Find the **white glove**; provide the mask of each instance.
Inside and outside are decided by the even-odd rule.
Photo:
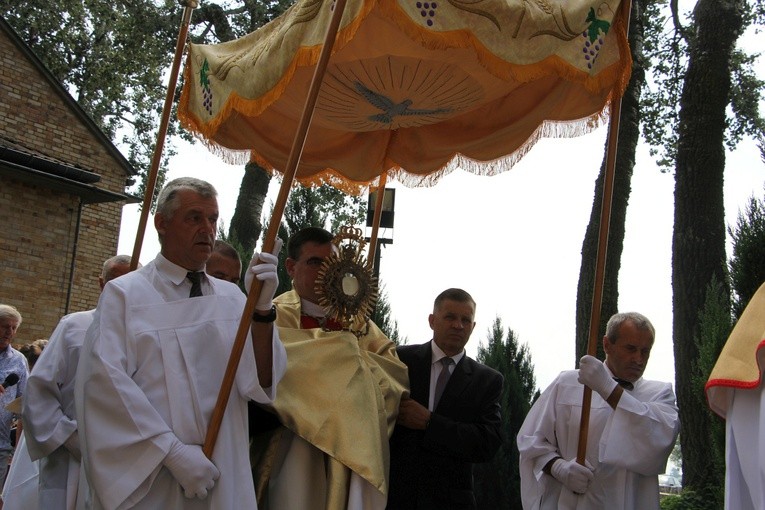
[[[570,490],[577,494],[584,494],[587,490],[589,485],[594,477],[593,467],[585,460],[587,466],[583,466],[576,462],[576,459],[568,460],[558,458],[552,465],[550,469],[552,476]]]
[[[75,430],[64,443],[64,447],[68,450],[72,457],[79,461],[81,460],[81,452],[79,439],[77,430]]]
[[[272,253],[263,253],[255,252],[249,264],[248,270],[245,274],[245,286],[249,293],[254,277],[263,282],[262,288],[255,309],[262,311],[268,311],[272,309],[274,295],[278,286],[278,276],[277,272],[278,256],[284,241],[277,237]]]
[[[599,394],[606,401],[618,384],[609,373],[603,362],[594,357],[589,355],[584,355],[580,360],[578,381],[582,384],[586,385]]]
[[[204,454],[200,445],[187,445],[177,440],[173,444],[163,463],[182,487],[186,498],[194,498],[203,499],[207,497],[208,491],[212,489],[220,475],[220,471]]]

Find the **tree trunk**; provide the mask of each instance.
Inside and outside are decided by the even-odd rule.
[[[262,232],[261,217],[266,196],[268,192],[271,176],[268,172],[255,163],[248,163],[245,168],[245,172],[241,184],[237,202],[230,226],[229,235],[232,241],[240,243],[246,253],[252,253]]]
[[[704,304],[707,287],[713,277],[725,285],[724,292],[729,295],[726,273],[725,232],[723,193],[723,177],[725,164],[724,137],[726,126],[726,111],[731,91],[730,61],[735,43],[743,27],[742,10],[746,6],[744,1],[699,0],[694,9],[695,30],[689,43],[688,66],[680,101],[676,174],[673,250],[673,328],[677,399],[680,412],[684,486],[698,489],[718,483],[723,473],[715,473],[707,451],[711,424],[705,410],[697,405],[693,394],[692,369],[698,357],[697,338],[700,312]]]
[[[647,0],[633,0],[629,36],[633,66],[630,81],[623,97],[619,130],[610,224],[608,240],[599,338],[604,334],[606,321],[617,311],[618,293],[618,275],[624,240],[626,214],[631,188],[631,183],[639,134],[640,113],[639,108],[640,97],[645,81],[645,73],[643,51],[644,24],[643,15]],[[576,363],[587,351],[594,285],[599,230],[606,159],[604,154],[599,176],[596,180],[594,201],[582,248],[582,260],[577,295],[576,318]],[[603,359],[602,345],[598,342],[598,356]]]

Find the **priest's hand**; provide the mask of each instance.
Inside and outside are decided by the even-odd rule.
[[[576,459],[566,460],[562,458],[558,458],[552,465],[550,469],[552,476],[574,493],[581,495],[585,493],[594,477],[593,467],[586,461],[587,466],[583,466],[577,463]]]
[[[187,445],[176,439],[163,462],[183,489],[185,497],[203,499],[207,497],[208,491],[212,489],[220,475],[220,471],[204,454],[200,445]]]
[[[580,360],[578,381],[587,386],[599,394],[604,400],[608,400],[609,397],[618,384],[609,373],[604,363],[594,357],[589,355],[585,355]]]
[[[249,264],[248,269],[245,275],[245,286],[249,293],[254,277],[263,282],[256,306],[256,310],[265,311],[271,310],[273,303],[273,298],[279,283],[277,274],[278,256],[284,241],[277,237],[272,253],[263,253],[255,252]]]

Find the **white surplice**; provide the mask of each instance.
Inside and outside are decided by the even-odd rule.
[[[736,389],[729,392],[729,402],[726,419],[726,459],[725,510],[762,510],[765,506],[765,443],[765,392],[761,383],[757,388],[750,390]]]
[[[2,490],[3,510],[49,510],[38,505],[39,462],[30,458],[25,439],[23,435],[16,449]]]
[[[760,510],[765,508],[765,391],[763,378],[765,367],[765,284],[762,284],[750,300],[721,351],[705,387],[709,405],[712,410],[726,420],[726,451],[725,510]]]
[[[285,352],[275,327],[271,340],[273,348],[273,386],[265,389],[259,385],[251,340],[248,335],[218,437],[212,460],[222,474],[204,500],[184,498],[183,490],[162,462],[175,438],[188,445],[203,445],[246,299],[237,286],[222,280],[207,277],[203,283],[204,297],[187,298],[190,288],[185,269],[171,263],[161,255],[142,268],[109,282],[102,293],[92,326],[87,332],[76,379],[75,398],[84,466],[91,489],[92,507],[109,509],[138,508],[172,510],[257,508],[248,454],[247,399],[270,404],[286,364]]]
[[[671,384],[640,379],[634,383],[634,389],[623,393],[616,409],[612,409],[595,391],[592,395],[586,458],[595,469],[595,476],[585,495],[577,496],[541,469],[553,458],[574,459],[577,454],[583,390],[584,386],[578,382],[578,371],[572,370],[561,373],[543,393],[528,414],[517,436],[520,458],[521,488],[524,510],[549,509],[607,510],[650,510],[659,508],[657,475],[664,472],[667,460],[679,431],[678,413]]]
[[[87,329],[92,323],[95,310],[70,314],[62,318],[50,337],[47,345],[29,376],[22,414],[25,434],[31,458],[40,462],[39,508],[50,510],[73,510],[76,506],[76,501],[80,479],[80,462],[64,447],[64,443],[77,429],[74,401],[74,385],[79,355]]]

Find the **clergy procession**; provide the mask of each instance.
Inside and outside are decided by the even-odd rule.
[[[765,510],[765,392],[765,283],[754,295],[732,331],[704,387],[643,378],[654,346],[671,342],[642,312],[601,306],[622,94],[628,87],[633,59],[627,39],[632,2],[616,0],[517,1],[300,0],[257,30],[218,44],[189,43],[189,22],[198,0],[180,0],[183,11],[155,153],[145,178],[134,254],[115,255],[123,206],[101,205],[131,198],[91,185],[102,176],[80,169],[91,156],[61,132],[46,135],[47,141],[64,139],[77,162],[52,180],[55,193],[80,193],[75,227],[50,226],[74,241],[55,252],[46,237],[52,265],[70,267],[56,308],[10,291],[0,297],[0,510],[494,510],[485,493],[510,494],[524,510],[655,510],[676,508],[660,482],[679,443],[681,411],[706,407],[724,420],[725,464],[717,466],[725,510]],[[389,176],[408,186],[431,186],[456,169],[488,177],[510,169],[542,137],[584,135],[606,121],[611,122],[598,190],[603,193],[596,254],[588,346],[544,388],[537,388],[526,346],[514,344],[512,329],[497,351],[474,339],[479,291],[461,288],[466,267],[469,285],[480,284],[470,271],[490,257],[504,262],[500,248],[456,229],[449,245],[417,247],[407,262],[440,279],[417,309],[432,332],[410,343],[387,324],[374,261]],[[244,249],[235,235],[223,237],[218,189],[199,177],[159,178],[164,139],[172,111],[181,126],[228,162],[245,163],[282,182],[269,222]],[[328,219],[282,222],[290,191],[300,185],[357,193],[376,190],[376,204],[369,211],[370,235],[355,225],[330,228]],[[25,313],[45,319],[49,343],[30,358],[15,348]],[[97,153],[120,168],[132,166],[99,130]],[[146,225],[159,240],[159,253],[139,263]],[[455,271],[434,271],[426,257],[454,257]],[[537,306],[562,330],[561,311],[544,301]],[[122,191],[136,182],[119,174],[104,180]],[[551,351],[576,339],[539,337]],[[699,406],[677,406],[687,391],[699,397]],[[89,138],[99,128],[77,109]],[[99,275],[76,266],[93,260],[102,265]],[[174,91],[185,54],[184,91]],[[46,187],[34,211],[52,203]],[[46,270],[29,271],[35,279],[52,279]],[[36,173],[21,186],[43,186]],[[69,214],[77,209],[69,198],[60,200]],[[0,145],[0,171],[5,152],[23,152]],[[50,166],[56,157],[29,157]],[[23,211],[38,231],[37,215]],[[87,241],[78,249],[81,222]],[[70,173],[90,181],[71,184]],[[503,292],[524,294],[522,284]],[[35,126],[48,112],[32,116]],[[490,239],[501,248],[510,241]]]
[[[285,265],[293,290],[277,296],[279,241],[271,252],[255,252],[244,272],[245,288],[255,291],[254,280],[261,285],[253,313],[246,319],[246,340],[211,455],[205,448],[216,400],[246,300],[233,271],[212,277],[212,267],[241,266],[238,255],[216,240],[218,216],[217,192],[209,183],[195,178],[178,178],[166,184],[159,195],[154,224],[162,249],[151,262],[130,272],[130,256],[117,256],[105,261],[98,283],[102,291],[96,309],[63,316],[32,371],[17,382],[4,383],[0,391],[22,397],[21,415],[26,448],[12,456],[11,472],[21,455],[34,461],[32,489],[3,491],[5,509],[295,509],[336,510],[477,509],[472,470],[477,463],[490,462],[504,442],[517,443],[523,509],[659,509],[658,475],[663,473],[680,428],[672,384],[642,378],[657,334],[649,319],[637,312],[617,313],[609,319],[602,341],[605,361],[585,354],[576,370],[562,371],[534,403],[516,437],[507,437],[502,424],[503,374],[466,356],[465,347],[475,326],[476,301],[463,289],[449,288],[436,296],[428,321],[434,335],[427,343],[397,346],[366,316],[349,313],[347,298],[372,299],[357,250],[364,247],[356,231],[344,228],[338,236],[316,226],[299,230],[287,241]],[[707,387],[711,409],[727,419],[727,509],[762,509],[764,504],[759,449],[761,389],[761,354],[765,285],[750,304],[726,345]],[[5,350],[0,361],[15,359],[10,344],[22,321],[18,309],[2,304],[0,315]],[[585,454],[579,459],[583,388],[592,390]],[[360,290],[338,291],[350,274]],[[222,252],[228,263],[210,260]]]

